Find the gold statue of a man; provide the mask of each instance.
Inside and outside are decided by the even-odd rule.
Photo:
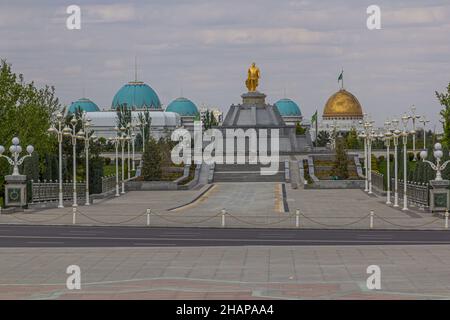
[[[254,92],[259,84],[260,72],[259,68],[258,67],[257,68],[255,63],[252,63],[252,65],[248,70],[248,77],[246,81],[246,87],[248,88],[249,92]]]

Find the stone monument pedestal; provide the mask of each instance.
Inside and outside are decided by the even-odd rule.
[[[27,180],[25,175],[8,175],[4,177],[6,182],[5,189],[5,207],[23,207],[27,205]]]
[[[450,197],[450,190],[448,189],[450,185],[450,180],[431,180],[429,184],[433,187],[430,191],[430,208],[431,212],[444,212],[449,209]]]

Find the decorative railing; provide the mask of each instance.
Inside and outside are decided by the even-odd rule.
[[[429,191],[430,187],[428,183],[413,182],[407,181],[407,196],[409,202],[416,205],[425,207],[429,206]],[[398,182],[398,190],[399,198],[403,200],[404,188],[404,181],[399,179]],[[394,187],[395,183],[394,179],[391,179],[391,185]]]
[[[116,177],[115,175],[111,175],[111,176],[102,177],[101,179],[102,185],[102,193],[106,193],[115,190],[116,186]]]
[[[372,171],[372,184],[374,187],[380,191],[385,191],[386,189],[384,183],[384,175],[378,172]]]
[[[59,183],[57,180],[53,181],[45,181],[31,181],[31,199],[32,203],[43,202],[50,202],[59,200]],[[63,195],[63,201],[69,201],[73,200],[73,181],[66,181],[62,183]],[[77,182],[76,189],[77,187],[77,200],[85,200],[86,196],[86,186],[85,182]]]

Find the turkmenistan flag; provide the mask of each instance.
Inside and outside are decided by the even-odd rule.
[[[338,82],[343,80],[343,69],[342,71],[338,78]]]
[[[317,110],[313,115],[311,120],[311,124],[314,123],[318,122],[317,121]]]

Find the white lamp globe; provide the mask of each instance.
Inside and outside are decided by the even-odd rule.
[[[14,145],[18,145],[20,143],[19,138],[15,137],[12,139],[13,146]]]
[[[9,149],[10,153],[13,154],[17,151],[16,150],[17,146],[15,145],[11,145]]]
[[[428,155],[427,156],[427,152],[428,151],[424,150],[420,152],[420,155],[421,159],[426,159]]]
[[[26,149],[26,151],[29,153],[27,154],[32,154],[34,151],[34,147],[32,145],[28,145]]]
[[[5,149],[4,147],[0,145],[0,155],[4,153]]]
[[[16,149],[17,153],[21,153],[22,152],[22,148],[19,144],[17,147],[16,145]]]
[[[443,157],[443,153],[442,150],[436,150],[434,153],[435,158],[439,159]]]
[[[436,143],[434,147],[436,151],[437,150],[442,150],[442,146],[441,143]]]

